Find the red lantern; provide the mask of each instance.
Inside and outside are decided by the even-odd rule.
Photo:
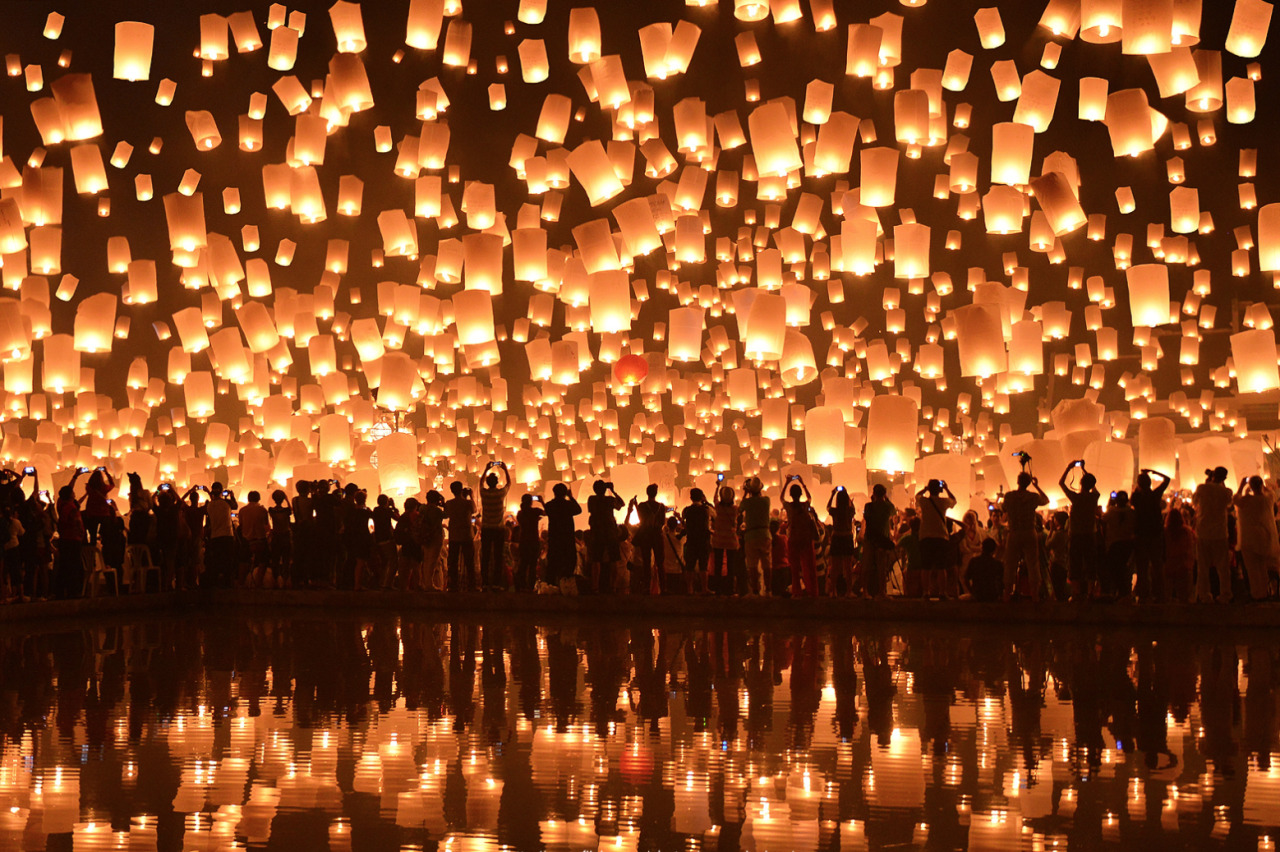
[[[614,365],[614,375],[616,380],[623,385],[632,386],[638,384],[645,379],[649,371],[649,366],[647,361],[643,356],[633,353],[621,357]]]

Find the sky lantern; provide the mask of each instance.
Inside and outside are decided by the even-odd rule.
[[[568,42],[569,60],[575,64],[584,65],[595,61],[601,57],[601,44],[600,25],[597,10],[589,7],[575,7],[570,9],[568,25]]]
[[[1126,269],[1126,281],[1128,286],[1131,317],[1134,326],[1156,327],[1168,324],[1170,319],[1169,303],[1170,297],[1168,267],[1163,264],[1139,264]]]
[[[804,425],[804,435],[807,460],[809,464],[826,466],[844,462],[847,454],[843,416],[839,408],[832,406],[820,406],[809,409],[806,413]]]
[[[1022,185],[1029,183],[1032,151],[1035,132],[1031,126],[1014,122],[1002,122],[992,125],[991,182],[1012,185]]]
[[[1230,339],[1237,383],[1240,392],[1245,393],[1261,392],[1280,388],[1280,373],[1277,369],[1276,341],[1274,331],[1270,329],[1252,329],[1233,334]]]
[[[74,349],[78,352],[98,353],[110,350],[117,309],[117,297],[110,293],[98,293],[81,301],[77,307],[75,324]]]
[[[1161,54],[1169,52],[1172,46],[1173,22],[1173,3],[1162,0],[1126,0],[1122,3],[1123,27],[1121,38],[1121,53],[1127,55],[1142,55]]]
[[[868,411],[866,461],[868,469],[896,472],[909,472],[914,469],[917,453],[917,440],[919,411],[917,402],[910,397],[891,394],[873,396]]]
[[[150,24],[134,21],[119,21],[114,26],[115,40],[113,78],[131,81],[141,81],[149,78],[154,38],[154,27]]]
[[[1254,58],[1259,55],[1265,43],[1273,10],[1273,4],[1264,0],[1236,0],[1230,25],[1226,39],[1226,49],[1234,55],[1245,58]]]
[[[889,207],[895,201],[899,153],[895,148],[881,147],[864,148],[860,149],[861,203],[869,207]]]
[[[641,355],[630,353],[617,360],[613,368],[614,377],[619,383],[625,386],[633,386],[638,384],[649,374],[649,366],[647,360]]]
[[[329,10],[330,21],[333,27],[339,53],[360,53],[367,47],[360,3],[338,0]]]

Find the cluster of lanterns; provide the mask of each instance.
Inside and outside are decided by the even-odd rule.
[[[367,487],[408,495],[502,457],[531,491],[636,469],[635,483],[659,482],[669,502],[722,472],[778,485],[788,473],[866,493],[870,475],[944,471],[964,503],[1008,485],[1011,452],[1036,445],[1035,459],[1106,457],[1123,483],[1140,457],[1158,454],[1188,482],[1205,464],[1253,473],[1263,456],[1241,408],[1280,388],[1267,285],[1280,273],[1280,203],[1259,203],[1257,152],[1235,128],[1255,120],[1271,5],[1052,0],[1033,11],[980,8],[963,30],[931,23],[958,14],[919,0],[872,18],[827,2],[708,0],[638,10],[548,9],[545,0],[521,0],[515,22],[448,0],[413,0],[368,30],[361,4],[340,0],[320,16],[274,4],[241,12],[114,23],[111,62],[87,62],[65,45],[100,33],[54,12],[8,55],[0,183],[0,321],[5,459],[61,472],[102,462],[142,473],[144,482],[223,480],[259,490],[340,470]],[[846,56],[808,80],[788,71],[782,51]],[[1072,77],[1061,69],[1113,54],[1143,73]],[[743,80],[705,59],[731,40]],[[1234,193],[1208,182],[1224,159],[1240,178]],[[1201,40],[1202,14],[1227,23],[1225,41]],[[175,58],[166,44],[186,37],[195,56]],[[999,253],[1001,268],[991,271],[966,259]],[[627,21],[626,37],[605,37],[613,16]],[[1146,185],[1119,184],[1134,160]],[[1039,61],[1008,40],[1013,33],[1040,51]],[[154,86],[154,105],[123,109]],[[485,161],[496,143],[506,162]]]

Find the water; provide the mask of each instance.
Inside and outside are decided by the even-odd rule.
[[[0,850],[535,850],[1161,849],[1266,849],[1280,830],[1280,760],[1275,760],[1277,634],[1112,633],[929,626],[542,622],[506,617],[450,623],[411,618],[304,616],[175,618],[28,635],[11,626],[0,632]]]

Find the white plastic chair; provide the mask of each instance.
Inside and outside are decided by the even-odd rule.
[[[101,584],[109,574],[113,586],[115,595],[119,597],[120,591],[119,576],[114,568],[106,565],[103,559],[101,551],[95,546],[85,546],[80,549],[85,573],[85,582],[82,594],[87,597],[92,597],[96,595]]]

